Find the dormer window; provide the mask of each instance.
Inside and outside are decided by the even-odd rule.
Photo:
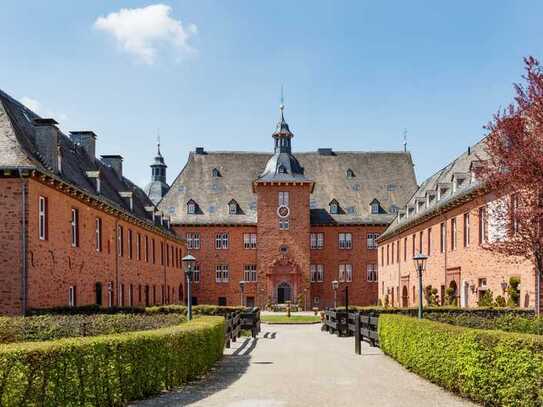
[[[434,203],[436,196],[437,195],[433,192],[427,194],[427,207],[428,207]]]
[[[329,204],[330,210],[330,214],[338,214],[339,212],[339,204],[337,200],[333,199]]]
[[[410,205],[407,209],[407,215],[408,217],[414,214],[415,212],[415,208],[411,206]]]
[[[379,214],[381,206],[379,201],[376,199],[374,199],[370,204],[371,215],[372,214]]]
[[[197,210],[197,205],[195,201],[191,199],[187,203],[187,214],[196,214]]]
[[[283,174],[287,174],[287,172],[286,168],[282,165],[281,164],[278,168],[278,173]]]
[[[355,175],[352,169],[348,168],[350,169],[347,169],[346,174],[347,178],[350,179],[354,178],[355,176]]]
[[[397,214],[399,210],[398,206],[392,205],[389,210],[390,213],[393,214]]]
[[[212,177],[221,177],[221,173],[220,172],[217,168],[213,168],[212,173]]]
[[[239,207],[238,203],[234,200],[232,199],[228,204],[229,214],[231,215],[235,215],[239,213]]]

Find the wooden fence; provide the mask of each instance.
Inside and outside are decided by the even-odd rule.
[[[241,311],[232,312],[225,315],[225,347],[230,348],[230,342],[236,342],[237,338],[241,336],[242,329],[250,330],[253,338],[257,336],[260,331],[260,310],[257,308],[254,308]]]
[[[361,354],[361,342],[366,341],[372,346],[379,346],[378,325],[378,316],[367,315],[357,312],[348,313],[345,311],[331,309],[325,311],[324,316],[322,329],[338,336],[353,336],[355,341],[355,353]]]

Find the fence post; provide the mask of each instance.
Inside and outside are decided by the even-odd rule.
[[[361,335],[360,328],[361,330],[360,321],[360,315],[362,315],[359,312],[355,313],[355,330],[354,334],[355,342],[355,353],[359,355],[361,354]]]

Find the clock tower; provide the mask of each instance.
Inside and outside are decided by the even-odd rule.
[[[294,136],[284,118],[284,105],[280,104],[281,116],[273,136],[275,146],[273,156],[269,159],[263,172],[252,184],[257,197],[257,252],[257,268],[258,272],[257,305],[262,306],[269,304],[295,303],[309,304],[310,286],[310,214],[309,203],[314,183],[304,175],[304,170],[291,151],[291,140]]]

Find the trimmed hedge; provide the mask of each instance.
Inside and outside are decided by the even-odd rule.
[[[195,315],[219,315],[223,316],[227,314],[232,312],[246,309],[245,307],[237,306],[228,306],[206,305],[197,305],[192,307],[193,313]],[[167,314],[172,313],[186,315],[187,313],[187,307],[183,305],[163,305],[161,306],[157,306],[149,307],[145,308],[145,312],[150,314],[159,313]]]
[[[0,343],[5,343],[27,341],[43,341],[68,337],[91,336],[110,334],[135,331],[156,329],[180,324],[185,320],[184,316],[177,314],[123,314],[112,315],[103,314],[91,315],[63,315],[15,317],[0,317]]]
[[[73,307],[65,306],[49,308],[37,308],[28,310],[25,315],[29,316],[42,315],[73,315],[116,314],[120,313],[139,314],[145,313],[145,308],[141,307],[104,307],[94,304],[84,305]]]
[[[539,336],[467,328],[399,315],[382,314],[379,319],[379,336],[381,349],[410,370],[431,381],[453,392],[488,406],[543,406],[543,338]]]
[[[224,344],[224,319],[219,317],[203,317],[181,325],[157,330],[33,343],[0,345],[0,406],[36,405],[45,406],[103,405],[120,406],[131,400],[142,399],[182,384],[203,374],[222,356]]]

